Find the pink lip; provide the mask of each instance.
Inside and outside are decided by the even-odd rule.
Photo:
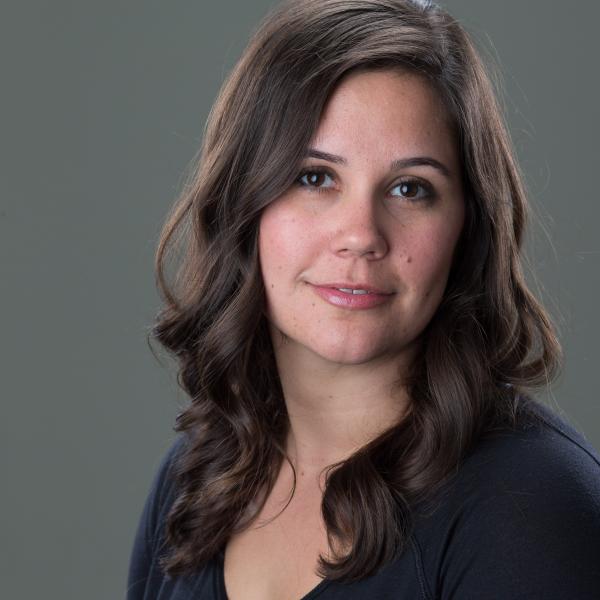
[[[369,309],[380,305],[390,300],[392,294],[373,293],[356,295],[343,292],[333,288],[328,287],[311,285],[311,286],[319,296],[332,305],[349,309]],[[369,289],[367,288],[360,288],[354,283],[353,289]],[[339,287],[351,287],[341,285]]]
[[[366,283],[358,282],[353,283],[343,282],[333,282],[335,283],[330,283],[312,284],[319,287],[334,288],[357,289],[366,290],[373,293],[385,295],[389,295],[390,293]]]

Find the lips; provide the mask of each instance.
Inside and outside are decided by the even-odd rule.
[[[327,284],[327,286],[311,285],[312,288],[316,294],[328,303],[339,308],[351,310],[358,310],[371,309],[387,303],[391,301],[390,299],[393,294],[372,292],[356,294],[349,292],[344,292],[339,290],[335,287],[327,287],[332,284]],[[334,284],[337,285],[346,286],[349,284]],[[351,288],[354,289],[365,289],[363,288]]]
[[[340,289],[365,290],[370,293],[384,295],[390,295],[394,292],[388,292],[377,286],[369,283],[365,283],[357,282],[353,283],[345,282],[336,282],[334,283],[326,283],[312,284],[318,287],[325,288]]]

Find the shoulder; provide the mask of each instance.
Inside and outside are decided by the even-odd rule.
[[[157,542],[161,532],[161,527],[175,498],[175,482],[178,458],[187,446],[187,437],[183,434],[178,434],[161,458],[152,480],[146,503],[145,511],[148,511],[148,534],[151,534],[153,541]]]
[[[513,488],[532,492],[553,490],[559,498],[562,494],[572,495],[575,491],[587,488],[591,490],[598,489],[600,470],[600,455],[581,432],[555,410],[533,399],[524,400],[519,412],[516,426],[511,429],[506,428],[491,432],[483,436],[461,465],[462,477],[458,481],[476,486],[483,496],[490,493],[495,497],[500,490]]]
[[[176,495],[175,482],[177,459],[186,446],[187,440],[185,435],[179,434],[162,457],[155,472],[139,519],[129,562],[127,596],[128,600],[146,597],[147,590],[153,589],[152,585],[159,585],[163,574],[159,571],[156,561],[160,543],[163,535],[166,518]]]
[[[597,508],[600,500],[600,455],[583,434],[555,410],[532,398],[525,398],[520,406],[515,428],[503,427],[487,433],[481,437],[459,466],[439,497],[438,502],[457,508],[465,503],[515,503],[515,494],[530,498],[532,502],[543,500],[545,506],[567,502],[569,506],[589,504],[591,508]]]
[[[464,461],[441,495],[436,510],[420,521],[415,533],[418,544],[422,547],[429,575],[435,574],[432,587],[439,586],[440,598],[546,598],[600,598],[600,571],[596,563],[600,550],[600,458],[595,448],[567,420],[552,409],[530,398],[524,404],[517,428],[499,430],[483,437]]]

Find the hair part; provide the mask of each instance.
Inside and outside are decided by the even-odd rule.
[[[164,303],[151,333],[178,361],[178,381],[192,402],[178,415],[175,430],[186,433],[188,443],[176,466],[178,494],[168,517],[165,542],[169,549],[161,564],[170,575],[191,573],[223,550],[231,533],[243,530],[261,510],[284,460],[289,423],[266,320],[264,287],[258,261],[258,224],[263,209],[293,184],[328,97],[344,76],[361,70],[394,69],[423,75],[438,92],[454,130],[459,151],[465,197],[465,223],[442,302],[423,334],[423,349],[406,382],[412,402],[408,415],[347,459],[328,468],[322,511],[331,547],[339,549],[330,561],[321,556],[318,569],[322,577],[350,582],[373,574],[406,547],[416,508],[434,497],[472,446],[487,430],[515,422],[520,396],[530,388],[550,383],[560,367],[560,347],[548,315],[528,289],[521,270],[520,254],[527,215],[526,196],[510,139],[486,68],[465,30],[444,10],[432,2],[412,0],[305,0],[283,2],[264,18],[223,87],[209,115],[198,162],[163,228],[156,255],[157,283]],[[166,265],[172,257],[177,270],[173,281],[167,282]]]

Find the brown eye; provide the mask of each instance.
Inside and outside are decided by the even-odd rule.
[[[433,196],[432,190],[430,186],[416,179],[407,179],[400,182],[392,189],[399,189],[401,194],[391,194],[394,196],[398,196],[413,200],[427,199]]]
[[[329,177],[331,181],[332,179],[328,172],[321,170],[312,169],[303,171],[298,177],[296,181],[302,187],[314,188],[314,191],[325,191],[333,186],[331,185],[323,185]]]
[[[402,195],[412,197],[418,195],[418,185],[414,182],[407,182],[400,184],[399,188]]]
[[[321,183],[325,176],[323,173],[311,173],[305,176],[309,179],[307,181],[312,185],[317,185],[315,186],[319,187],[319,183],[320,181]]]

